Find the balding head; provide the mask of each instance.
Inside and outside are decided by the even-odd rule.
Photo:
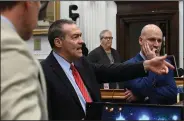
[[[147,24],[149,25],[145,25],[142,30],[141,32],[141,36],[146,36],[147,34],[151,34],[153,32],[161,33],[162,35],[162,31],[161,30],[157,25],[153,24]]]
[[[156,25],[152,24],[147,24],[149,25],[144,26],[141,32],[141,34],[139,38],[139,43],[141,47],[142,50],[142,46],[146,43],[148,43],[149,47],[151,50],[156,49],[156,51],[155,51],[158,56],[159,54],[161,49],[163,34],[160,28]]]

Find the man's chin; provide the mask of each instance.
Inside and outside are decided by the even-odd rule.
[[[82,57],[84,55],[82,54],[78,54],[76,57],[76,59],[78,59]]]
[[[22,39],[26,41],[30,40],[31,36],[32,36],[32,32],[28,32],[30,33],[25,33],[21,35],[20,35]]]

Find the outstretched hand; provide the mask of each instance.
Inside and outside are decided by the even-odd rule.
[[[166,61],[165,60],[167,57],[167,55],[163,56],[159,56],[158,58],[158,56],[150,60],[147,60],[143,62],[143,63],[145,70],[147,70],[148,72],[148,70],[160,75],[163,74],[167,74],[169,72],[169,68],[173,70],[174,68],[174,66],[173,66],[169,63]]]

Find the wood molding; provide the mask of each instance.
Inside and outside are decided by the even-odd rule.
[[[184,88],[184,78],[176,77],[175,79],[177,87],[178,86],[183,86]]]
[[[108,100],[113,99],[117,99],[115,100],[120,99],[125,99],[125,93],[124,95],[125,90],[123,89],[100,89],[101,94],[101,98],[104,99],[110,99]]]
[[[60,19],[60,1],[51,1],[49,2],[54,2],[54,20],[52,21],[55,21],[59,19]],[[48,33],[48,29],[50,25],[49,26],[42,28],[37,27],[37,28],[33,30],[33,35],[47,35]]]
[[[147,22],[147,23],[151,22],[162,21],[167,24],[166,28],[167,32],[166,41],[168,41],[166,48],[166,53],[169,55],[173,54],[175,55],[177,66],[179,63],[179,5],[178,1],[157,1],[159,2],[151,1],[114,1],[117,5],[117,13],[116,17],[117,29],[117,49],[122,57],[125,61],[132,57],[129,55],[133,56],[135,52],[136,51],[131,51],[132,49],[130,43],[133,43],[130,41],[129,43],[129,33],[131,29],[128,28],[133,26],[130,25],[135,25],[135,23]],[[134,50],[138,50],[137,46],[133,46],[136,47]]]
[[[125,100],[125,93],[124,95],[125,90],[123,89],[100,89],[101,95],[102,100]],[[175,78],[176,84],[178,86],[184,86],[184,78]]]
[[[179,44],[178,31],[179,31],[177,26],[179,26],[177,21],[174,25],[174,21],[178,16],[178,11],[176,10],[168,10],[170,11],[165,11],[149,12],[131,13],[121,14],[117,14],[117,49],[122,57],[123,59],[127,60],[130,58],[131,58],[128,52],[132,51],[131,50],[129,43],[129,28],[130,24],[138,22],[151,21],[164,21],[167,23],[168,27],[168,31],[166,34],[166,53],[169,55],[173,54],[175,56],[177,64],[178,66],[179,60]]]

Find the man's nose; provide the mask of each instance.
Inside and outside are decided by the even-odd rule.
[[[158,46],[159,44],[158,40],[156,40],[155,39],[154,46]]]
[[[80,37],[79,42],[80,43],[84,43],[83,39]]]

